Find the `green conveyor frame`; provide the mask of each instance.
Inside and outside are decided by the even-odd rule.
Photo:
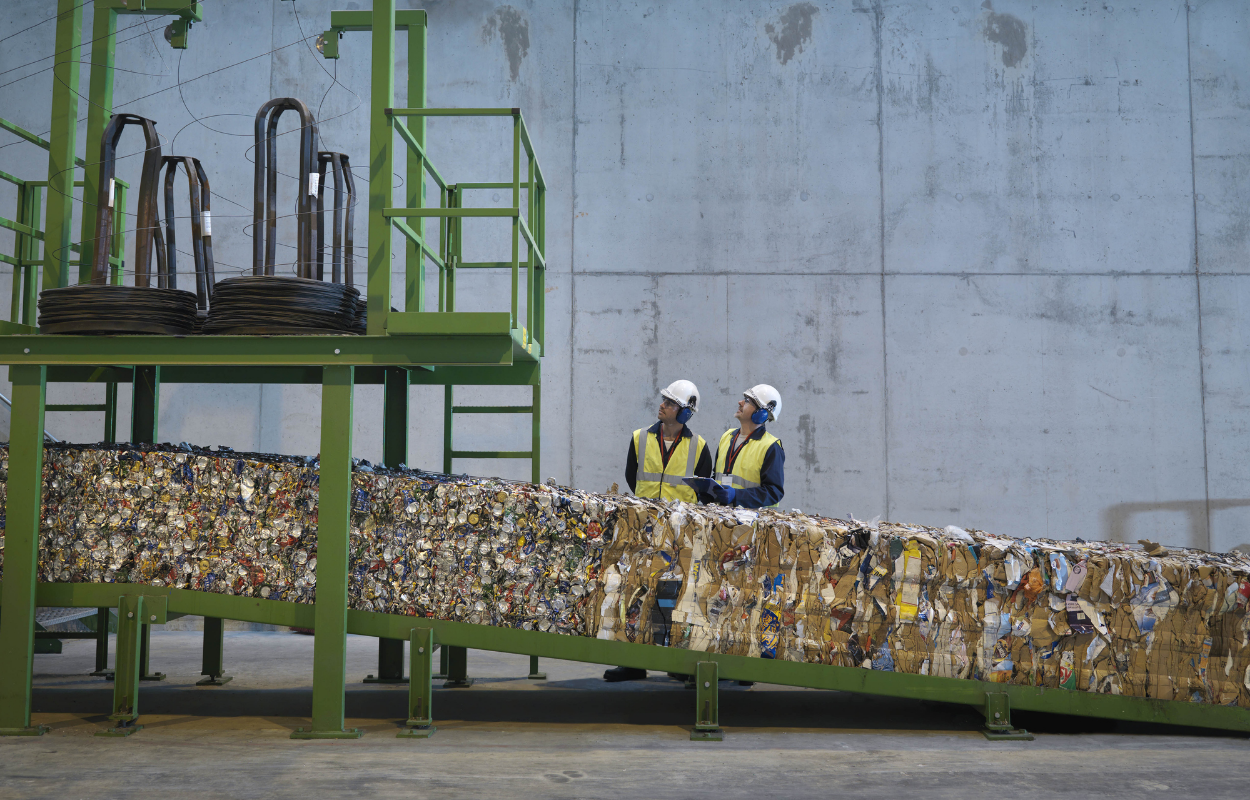
[[[36,606],[118,609],[117,669],[109,735],[126,735],[138,729],[142,647],[147,628],[175,614],[196,614],[211,621],[204,646],[220,666],[221,619],[312,628],[315,632],[311,727],[291,734],[297,738],[355,738],[361,733],[344,728],[346,633],[378,637],[393,680],[403,640],[412,642],[406,724],[399,735],[421,738],[433,733],[432,658],[436,644],[451,656],[453,680],[464,677],[464,648],[530,655],[532,673],[539,657],[636,667],[694,676],[696,709],[691,738],[718,740],[717,679],[721,678],[973,705],[984,712],[990,738],[1022,738],[1009,722],[1011,709],[1250,731],[1248,709],[752,658],[348,609],[347,574],[354,385],[384,384],[384,463],[395,466],[407,457],[408,388],[412,383],[442,385],[528,385],[534,387],[532,473],[538,480],[538,416],[544,322],[545,182],[519,109],[426,109],[425,11],[395,11],[395,0],[375,0],[371,11],[333,12],[323,47],[324,57],[340,58],[340,35],[352,31],[372,32],[367,282],[368,318],[365,336],[303,336],[92,337],[39,335],[33,325],[33,283],[27,280],[13,320],[0,323],[0,364],[9,364],[13,387],[4,578],[0,592],[0,735],[35,735],[44,731],[30,722]],[[130,584],[38,584],[36,573],[46,388],[49,382],[133,383],[132,441],[156,441],[160,383],[314,383],[322,386],[317,602],[304,604]],[[41,265],[43,288],[69,284],[74,165],[84,169],[83,245],[78,264],[90,264],[90,199],[95,197],[98,168],[75,158],[83,7],[75,0],[58,0],[54,89],[44,232],[25,222],[18,266]],[[511,118],[513,127],[512,182],[452,184],[430,162],[426,148],[426,119],[450,115]],[[111,109],[117,17],[125,13],[174,16],[173,46],[184,47],[201,10],[193,0],[96,0],[91,40],[87,154],[96,152]],[[510,270],[513,297],[506,313],[456,312],[456,271],[464,268]],[[512,251],[509,261],[469,263],[461,258],[461,220],[475,215],[511,219]],[[391,312],[391,230],[406,237],[404,312]],[[394,108],[395,31],[408,31],[408,108]],[[394,206],[390,178],[396,136],[409,151],[405,205]],[[465,191],[483,188],[511,189],[511,204],[501,210],[465,207]],[[426,311],[425,264],[439,268],[437,311]],[[518,413],[527,407],[453,407],[448,389],[445,418],[460,413]],[[426,205],[425,176],[439,187],[439,206]],[[429,219],[438,220],[438,242],[424,228]],[[37,240],[45,242],[44,257],[37,260]]]

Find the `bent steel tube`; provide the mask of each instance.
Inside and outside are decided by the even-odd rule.
[[[207,309],[211,298],[214,281],[211,243],[208,232],[212,223],[205,224],[210,194],[206,174],[198,159],[187,156],[167,156],[162,160],[166,167],[164,188],[165,194],[165,216],[166,246],[170,288],[176,288],[176,258],[174,193],[173,189],[177,168],[181,164],[187,172],[188,177],[193,259],[195,264],[197,307],[202,310]]]
[[[310,190],[310,178],[315,174],[318,132],[315,120],[306,105],[296,98],[276,98],[265,103],[256,114],[254,134],[256,148],[254,190],[253,275],[274,275],[276,257],[277,201],[276,131],[278,120],[284,111],[293,110],[300,116],[301,126],[299,168],[299,186],[296,203],[297,226],[296,273],[298,277],[313,277],[312,254],[316,221]]]
[[[316,278],[324,281],[324,258],[325,232],[324,211],[325,179],[328,165],[332,167],[335,180],[333,217],[332,262],[332,282],[352,285],[353,271],[353,258],[354,184],[351,178],[350,164],[346,154],[323,151],[318,153],[318,171],[321,190],[317,197],[317,223]],[[346,254],[344,261],[344,247]]]
[[[165,286],[168,271],[161,233],[157,225],[156,202],[156,186],[162,161],[161,148],[153,120],[130,114],[114,114],[104,132],[101,147],[99,188],[97,197],[96,244],[93,257],[90,283],[102,285],[108,283],[114,214],[113,193],[117,145],[126,126],[137,125],[143,128],[146,146],[142,169],[136,226],[135,285],[139,287],[150,287],[150,272],[153,241],[157,243],[158,285]]]

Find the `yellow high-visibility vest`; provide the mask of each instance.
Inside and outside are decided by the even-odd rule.
[[[714,476],[718,483],[728,483],[738,489],[759,488],[764,457],[772,444],[778,442],[778,438],[766,431],[757,439],[749,438],[738,452],[731,471],[726,475],[725,467],[731,441],[738,429],[730,429],[723,434],[719,443]]]
[[[639,497],[658,498],[668,501],[677,499],[691,503],[697,502],[697,496],[693,488],[685,484],[681,479],[694,476],[699,457],[705,446],[705,440],[700,436],[681,437],[670,457],[667,468],[664,464],[661,448],[657,435],[644,428],[634,431],[633,438],[638,464],[635,493]]]

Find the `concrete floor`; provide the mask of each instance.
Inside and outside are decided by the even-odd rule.
[[[53,726],[51,734],[36,738],[0,738],[0,798],[193,795],[238,798],[358,796],[436,798],[599,797],[814,797],[819,796],[1052,798],[1056,795],[1138,797],[1156,792],[1208,798],[1244,797],[1250,776],[1250,742],[1243,736],[1022,714],[1015,721],[1039,734],[1033,743],[989,743],[978,733],[979,717],[967,708],[762,685],[724,688],[721,704],[724,743],[689,742],[693,695],[666,677],[610,686],[599,680],[602,666],[544,660],[548,681],[527,681],[528,658],[472,650],[468,664],[477,684],[466,690],[437,690],[433,703],[439,732],[429,740],[397,740],[407,687],[367,685],[358,682],[376,667],[376,640],[349,636],[347,722],[366,731],[361,741],[290,741],[289,731],[308,722],[311,692],[312,637],[286,632],[227,632],[226,664],[235,681],[221,688],[195,687],[200,665],[200,633],[168,630],[154,632],[152,667],[169,674],[167,681],[142,685],[143,730],[126,740],[90,736],[106,726],[111,684],[84,676],[93,666],[93,642],[66,642],[64,654],[36,656],[35,722]]]

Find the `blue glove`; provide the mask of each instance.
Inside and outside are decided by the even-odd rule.
[[[727,487],[717,483],[712,483],[709,488],[709,493],[713,498],[716,503],[729,506],[733,504],[736,494],[736,489],[733,487]]]

